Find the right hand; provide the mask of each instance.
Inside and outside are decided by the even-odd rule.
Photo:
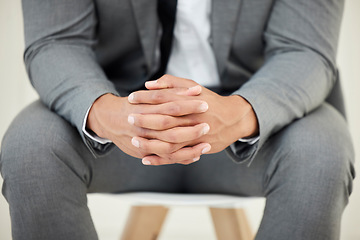
[[[197,100],[181,100],[181,95],[200,94],[195,92],[191,93],[186,89],[174,89],[174,93],[179,95],[179,101],[169,103],[157,104],[130,104],[126,97],[118,97],[111,94],[106,94],[100,97],[95,101],[90,110],[87,121],[87,127],[97,134],[100,137],[105,138],[110,140],[125,153],[138,158],[143,158],[150,155],[156,155],[168,160],[168,164],[178,163],[185,164],[189,164],[199,159],[203,149],[210,147],[209,143],[201,143],[194,146],[187,146],[187,143],[199,138],[204,135],[204,128],[209,126],[205,123],[190,123],[192,122],[183,123],[189,127],[178,128],[169,126],[169,129],[158,131],[159,139],[152,139],[151,147],[145,148],[140,147],[136,137],[140,136],[147,137],[146,133],[146,129],[137,127],[129,123],[129,116],[133,114],[150,114],[157,117],[159,124],[164,124],[167,120],[165,119],[174,116],[183,116],[196,113],[203,113],[205,109],[200,107],[208,104],[206,102]]]

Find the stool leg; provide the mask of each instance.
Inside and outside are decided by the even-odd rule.
[[[125,228],[122,235],[120,239],[123,240],[156,240],[160,232],[163,223],[166,217],[168,210],[168,208],[161,206],[133,206],[130,211]]]
[[[211,213],[216,233],[218,240],[250,240],[254,239],[246,214],[244,209],[224,208],[210,208]]]

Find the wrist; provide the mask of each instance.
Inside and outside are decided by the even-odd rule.
[[[107,119],[108,111],[109,106],[112,106],[115,101],[118,101],[119,97],[116,96],[112,94],[108,93],[101,96],[97,99],[95,101],[91,107],[89,111],[89,112],[86,124],[86,128],[90,130],[96,134],[98,136],[102,138],[110,139],[110,135],[106,129],[104,125],[105,119]]]
[[[259,129],[257,117],[254,110],[251,105],[247,100],[242,97],[238,95],[232,95],[228,97],[232,99],[232,105],[233,113],[236,112],[235,117],[236,121],[235,125],[237,130],[239,131],[235,131],[238,133],[237,138],[237,139],[244,138],[251,138],[259,135]]]

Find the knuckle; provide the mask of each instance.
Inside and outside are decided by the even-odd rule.
[[[140,148],[137,152],[137,154],[136,154],[138,158],[144,158],[146,156],[146,152],[141,149]]]
[[[166,161],[171,162],[174,160],[174,155],[170,153],[171,154],[165,154],[164,159],[165,157]]]
[[[171,163],[173,160],[173,155],[171,154],[163,154],[162,156],[164,160],[164,162]]]
[[[168,128],[170,125],[170,119],[167,117],[165,117],[161,119],[159,123],[160,125],[160,127],[164,129],[164,128]]]
[[[184,119],[184,124],[189,125],[195,125],[199,123],[199,119],[198,121],[197,118],[193,115],[189,115],[191,116],[186,116]]]
[[[171,75],[167,74],[165,74],[165,76],[164,74],[162,78],[159,79],[164,80],[169,80],[169,79]]]
[[[167,157],[169,161],[169,162],[173,163],[175,161],[175,157],[174,154],[168,154],[168,157]]]
[[[172,152],[176,151],[176,145],[175,144],[171,144],[169,143],[167,147],[167,151],[170,153],[174,153]]]
[[[143,125],[143,121],[144,123],[143,118],[143,116],[141,115],[137,115],[139,116],[136,116],[134,124],[137,126],[142,127]]]
[[[200,154],[202,153],[199,153],[194,149],[193,148],[190,154],[189,153],[188,159],[194,159],[198,157],[199,155]]]
[[[164,98],[164,94],[161,94],[163,93],[157,91],[157,92],[152,93],[151,96],[151,100],[154,102],[161,102]]]
[[[143,128],[139,128],[139,136],[144,138],[148,138],[152,136],[149,135],[151,135],[151,131],[149,129]]]
[[[149,144],[148,140],[142,140],[141,143],[140,147],[141,145],[141,150],[144,152],[148,152],[149,148]]]
[[[168,108],[168,110],[167,110],[170,115],[172,115],[176,116],[180,114],[181,112],[181,107],[176,103],[171,103]]]
[[[170,144],[168,144],[162,149],[162,153],[168,154],[171,153],[171,148]]]
[[[191,132],[193,133],[193,137],[196,138],[198,138],[202,136],[203,134],[203,129],[201,128],[196,129],[198,130]]]
[[[170,76],[169,74],[166,74],[164,75],[160,78],[157,80],[158,84],[163,85],[164,84],[169,80]]]
[[[146,129],[139,127],[137,130],[137,135],[141,137],[145,137],[145,133]]]

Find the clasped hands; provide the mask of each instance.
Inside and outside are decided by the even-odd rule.
[[[199,160],[201,155],[219,152],[240,138],[252,136],[258,133],[258,123],[254,112],[250,104],[240,96],[221,96],[199,85],[194,81],[169,75],[165,75],[158,80],[146,82],[145,86],[148,90],[134,92],[127,97],[118,97],[111,94],[106,94],[97,99],[90,110],[87,121],[87,127],[93,131],[100,137],[109,139],[123,151],[132,156],[142,159],[142,163],[146,165],[183,164],[189,164]]]

